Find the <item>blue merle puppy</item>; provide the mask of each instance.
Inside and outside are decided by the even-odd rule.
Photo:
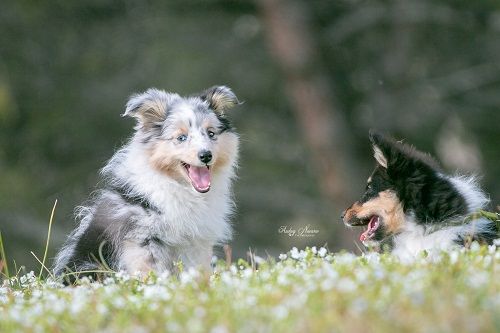
[[[130,116],[137,120],[134,134],[127,144],[118,150],[102,170],[103,185],[88,205],[78,208],[77,215],[78,225],[57,254],[54,269],[56,275],[74,272],[79,273],[100,270],[104,267],[131,273],[138,273],[173,271],[175,262],[182,261],[185,267],[199,266],[209,268],[214,245],[228,241],[231,237],[231,228],[229,220],[234,205],[231,196],[231,186],[237,164],[239,139],[226,115],[227,111],[240,103],[229,87],[215,86],[199,94],[188,97],[151,88],[142,94],[133,95],[128,102],[123,116]]]

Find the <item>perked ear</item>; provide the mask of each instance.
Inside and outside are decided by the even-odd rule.
[[[388,168],[388,161],[390,157],[390,147],[382,134],[376,132],[370,129],[369,136],[370,140],[372,144],[374,152],[374,156],[376,160],[379,165],[386,169]]]
[[[200,98],[203,100],[208,102],[210,108],[216,113],[223,116],[226,111],[232,108],[237,105],[241,104],[236,96],[230,88],[226,86],[214,86],[201,93]]]
[[[419,151],[412,146],[398,141],[371,130],[369,135],[374,151],[374,156],[378,164],[390,172],[399,172],[417,167],[427,167],[436,170],[441,170],[439,163],[428,154]]]
[[[126,105],[125,111],[121,116],[130,116],[138,119],[138,121],[144,125],[152,124],[164,121],[166,117],[166,110],[169,98],[169,96],[165,91],[152,88],[143,93],[132,95]]]

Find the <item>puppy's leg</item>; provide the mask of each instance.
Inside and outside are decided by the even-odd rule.
[[[185,248],[182,252],[181,259],[185,267],[189,268],[190,267],[195,267],[204,269],[208,271],[211,270],[211,261],[213,253],[213,245],[208,243],[199,243],[191,247]]]
[[[132,274],[138,272],[145,275],[154,269],[154,262],[153,257],[151,253],[148,248],[142,245],[138,242],[131,240],[124,240],[123,247],[120,258],[120,268]]]

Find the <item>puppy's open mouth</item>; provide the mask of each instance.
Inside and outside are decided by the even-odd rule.
[[[193,187],[197,192],[201,193],[205,193],[210,190],[211,182],[211,174],[209,166],[202,166],[200,167],[191,165],[183,162],[182,165],[186,169],[187,175],[190,180]]]
[[[367,221],[367,228],[359,237],[360,241],[364,242],[369,240],[373,238],[375,235],[376,230],[379,228],[381,220],[379,216],[375,215],[372,216],[362,221]]]

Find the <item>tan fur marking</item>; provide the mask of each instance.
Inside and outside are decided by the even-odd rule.
[[[227,164],[232,162],[232,160],[237,153],[238,149],[238,138],[235,134],[231,133],[225,133],[218,137],[219,142],[214,153],[216,159],[212,168],[216,171],[217,169],[227,165]]]
[[[185,180],[189,182],[185,173],[184,168],[180,162],[183,161],[186,163],[198,163],[197,151],[185,151],[183,148],[178,151],[173,150],[168,141],[163,140],[156,143],[150,150],[150,156],[149,160],[153,168],[178,181]],[[232,162],[238,151],[238,138],[236,134],[228,132],[219,136],[217,144],[213,148],[212,152],[214,157],[214,162],[210,167],[212,174],[215,174],[220,169]]]
[[[344,220],[345,221],[349,221],[356,217],[358,213],[362,208],[362,206],[358,203],[360,202],[355,202],[354,204],[345,211]]]
[[[348,221],[355,217],[359,219],[367,218],[373,215],[377,215],[381,217],[388,233],[395,233],[401,230],[405,221],[403,209],[401,203],[394,192],[389,190],[379,192],[378,196],[362,204],[357,202],[346,211],[345,220]]]
[[[214,110],[215,111],[219,113],[224,114],[225,111],[237,105],[237,100],[235,100],[233,96],[225,94],[225,93],[218,91],[217,91],[212,95],[212,99],[211,99]]]
[[[183,178],[181,174],[182,167],[179,160],[174,159],[172,155],[168,153],[168,144],[165,140],[160,142],[155,144],[155,145],[150,151],[151,156],[149,160],[153,168],[161,172],[174,179],[178,180],[182,180]]]

